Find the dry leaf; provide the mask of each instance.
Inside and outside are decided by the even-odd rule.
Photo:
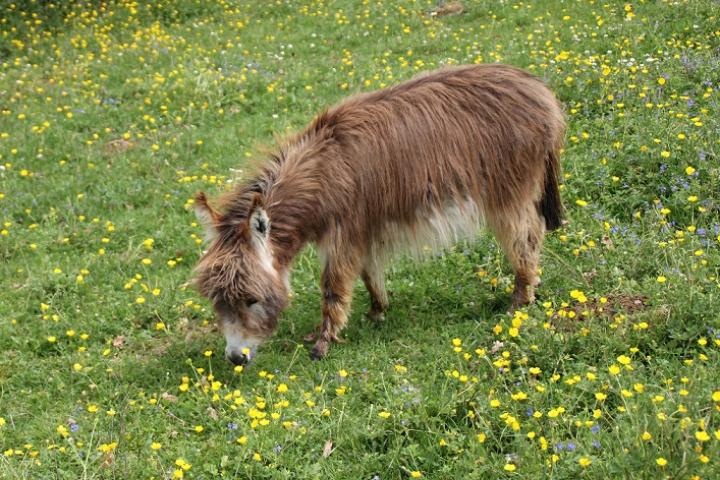
[[[101,465],[101,468],[108,468],[112,466],[114,462],[114,456],[111,451],[110,453],[105,454],[104,457],[103,461]]]
[[[491,353],[494,354],[498,351],[504,347],[504,343],[499,341],[495,341],[492,346],[491,349]]]
[[[330,456],[334,450],[333,446],[333,442],[331,440],[327,440],[324,445],[323,451],[322,455],[324,459]]]
[[[171,394],[167,392],[165,392],[161,394],[161,399],[173,403],[177,401],[178,399],[176,396]]]
[[[431,12],[430,15],[435,16],[458,15],[464,12],[464,5],[458,0],[454,0],[440,5]]]
[[[124,345],[126,338],[126,337],[122,335],[118,335],[120,336],[115,337],[112,342],[112,345],[117,348],[122,348]]]
[[[217,411],[213,408],[212,407],[208,407],[207,412],[208,416],[212,419],[217,421],[219,418]]]

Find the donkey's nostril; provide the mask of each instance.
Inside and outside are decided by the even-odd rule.
[[[248,362],[248,358],[245,354],[232,352],[226,356],[228,360],[235,365],[244,365]]]

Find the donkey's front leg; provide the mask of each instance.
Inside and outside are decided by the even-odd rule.
[[[332,259],[327,261],[322,276],[321,285],[323,297],[321,333],[310,354],[312,359],[320,359],[326,356],[331,342],[341,342],[339,334],[346,324],[352,298],[352,288],[358,273],[356,264],[353,260],[343,261]]]

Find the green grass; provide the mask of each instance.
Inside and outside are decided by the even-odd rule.
[[[433,17],[434,1],[223,2],[163,2],[5,3],[0,29],[0,478],[279,478],[396,479],[421,475],[427,478],[716,478],[720,459],[720,215],[719,8],[716,1],[642,2],[466,2],[462,15]],[[539,300],[514,319],[506,314],[513,273],[490,235],[419,264],[400,259],[387,274],[392,305],[382,325],[364,319],[368,297],[358,284],[346,344],[334,346],[327,360],[312,363],[302,339],[319,320],[318,260],[310,249],[298,259],[292,279],[295,296],[276,336],[261,349],[255,362],[239,374],[222,358],[224,339],[214,330],[211,308],[187,283],[203,247],[188,200],[200,189],[218,194],[281,133],[301,129],[319,110],[352,93],[390,85],[444,64],[500,61],[524,67],[545,78],[567,108],[569,125],[563,163],[568,225],[546,238]]]

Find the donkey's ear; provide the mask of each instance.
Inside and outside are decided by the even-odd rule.
[[[217,224],[220,217],[219,213],[210,206],[204,192],[199,192],[195,197],[195,212],[198,219],[204,228],[205,232],[205,237],[207,241],[213,241],[217,236]]]
[[[250,232],[252,237],[264,244],[268,239],[270,227],[270,222],[267,214],[265,210],[264,200],[260,193],[256,193],[252,202],[248,219]]]

